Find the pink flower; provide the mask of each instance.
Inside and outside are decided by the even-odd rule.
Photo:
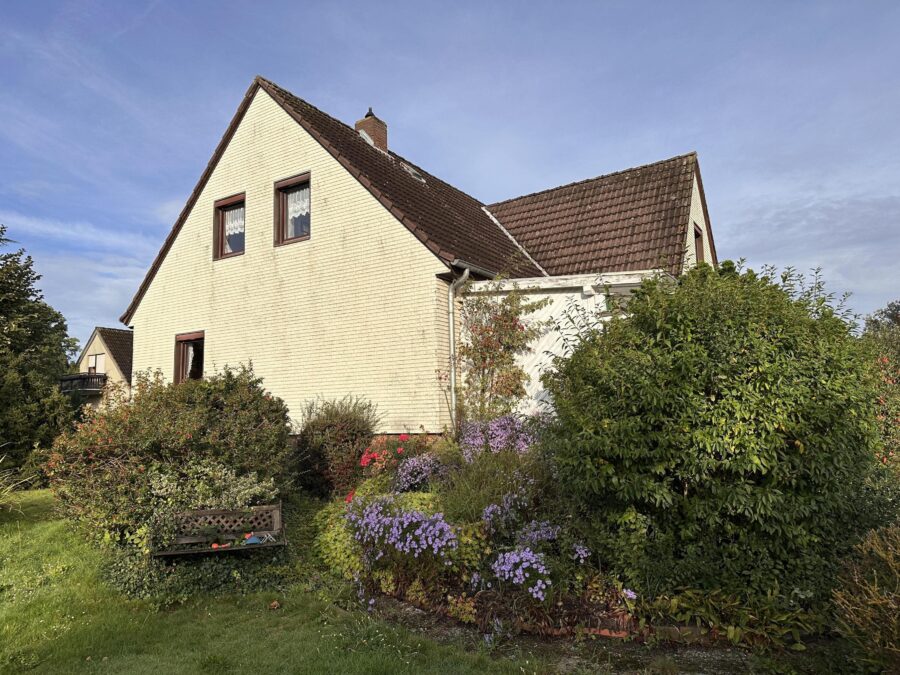
[[[399,435],[399,441],[401,442],[405,442],[409,440],[409,435],[404,433]]]
[[[402,447],[400,447],[396,449],[397,454],[403,454],[404,450]]]

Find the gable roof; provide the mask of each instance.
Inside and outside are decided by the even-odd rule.
[[[694,176],[698,181],[714,265],[716,256],[696,152],[501,202],[488,207],[393,152],[384,152],[367,143],[356,130],[260,76],[255,77],[200,178],[132,300],[119,320],[128,324],[259,89],[264,91],[448,267],[470,266],[480,277],[501,273],[516,277],[612,272],[662,268],[676,275],[681,272],[687,237]]]
[[[104,327],[95,327],[76,362],[80,363],[83,358],[88,347],[96,335],[100,336],[110,355],[129,384],[131,384],[133,338],[133,330]]]
[[[692,153],[492,204],[487,208],[550,275],[631,271],[658,268],[677,274],[681,272],[687,238],[694,177],[700,182],[697,154]],[[707,225],[709,220],[701,182],[700,193]],[[716,256],[710,228],[708,234],[715,264]]]
[[[155,275],[258,91],[263,90],[276,102],[448,267],[462,263],[474,266],[490,273],[506,272],[513,276],[538,276],[542,273],[528,258],[518,245],[483,209],[479,201],[433,176],[395,153],[381,151],[366,142],[357,131],[262,77],[257,76],[249,88],[193,191],[129,306],[119,320],[128,324]]]

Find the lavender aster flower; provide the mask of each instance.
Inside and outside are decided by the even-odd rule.
[[[551,582],[543,554],[537,553],[526,547],[500,554],[491,567],[492,571],[498,580],[509,582],[518,586],[525,586],[530,595],[538,601],[543,601],[546,597],[545,593]]]
[[[584,564],[591,556],[591,552],[589,548],[582,543],[575,543],[573,546],[573,552],[572,559],[580,564]]]
[[[534,546],[542,542],[547,542],[554,541],[558,538],[560,530],[560,526],[554,526],[548,521],[542,521],[532,520],[521,529],[517,535],[517,540],[519,544]]]
[[[425,486],[430,479],[441,474],[445,468],[438,457],[432,453],[426,453],[420,455],[408,457],[399,465],[394,482],[394,489],[399,492],[408,492]]]
[[[354,534],[354,538],[362,545],[368,559],[372,562],[379,561],[390,548],[397,552],[417,558],[427,553],[443,558],[449,550],[455,549],[457,545],[457,537],[441,512],[430,516],[415,510],[407,511],[394,509],[393,497],[382,497],[369,502],[360,510],[351,510],[346,516]]]
[[[471,421],[464,424],[461,432],[460,443],[465,460],[470,463],[479,455],[485,452],[497,453],[506,450],[524,454],[534,442],[532,435],[526,428],[522,420],[512,415],[506,415],[487,422],[479,421]]]

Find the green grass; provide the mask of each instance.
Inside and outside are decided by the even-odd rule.
[[[52,496],[46,491],[31,491],[18,495],[15,510],[0,512],[0,672],[141,673],[305,672],[328,673],[524,672],[544,670],[529,659],[498,660],[451,644],[441,644],[359,612],[348,612],[328,604],[307,591],[200,599],[170,610],[155,610],[145,603],[126,600],[99,579],[100,553],[81,538],[72,525],[54,515]],[[282,606],[275,611],[268,608],[276,598]]]

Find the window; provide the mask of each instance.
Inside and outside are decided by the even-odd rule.
[[[704,263],[704,254],[703,233],[700,227],[695,222],[694,227],[694,236],[695,258],[696,264]]]
[[[309,239],[310,235],[311,214],[310,191],[310,176],[308,172],[275,183],[275,244],[279,245]]]
[[[100,374],[105,373],[105,353],[88,355],[87,360],[88,374]]]
[[[174,372],[175,374],[174,381],[178,383],[188,380],[198,380],[203,378],[204,349],[204,331],[176,335],[175,366]]]
[[[244,193],[216,201],[214,205],[214,260],[243,254],[245,247],[245,196]]]

